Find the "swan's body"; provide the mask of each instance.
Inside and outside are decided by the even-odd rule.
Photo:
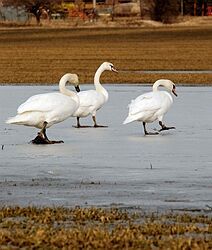
[[[114,67],[112,63],[104,62],[97,70],[94,77],[94,82],[95,90],[82,91],[78,93],[78,94],[80,101],[80,105],[76,112],[75,112],[73,116],[77,117],[77,128],[82,127],[79,122],[79,118],[84,117],[86,117],[91,114],[94,122],[94,127],[99,127],[96,122],[96,113],[108,100],[108,93],[106,89],[100,84],[100,77],[102,73],[106,70],[117,72],[118,71],[114,69]]]
[[[175,85],[172,81],[168,80],[164,80],[162,79],[157,81],[156,81],[153,86],[153,91],[139,96],[129,104],[129,113],[123,124],[126,124],[134,121],[138,121],[143,122],[144,130],[145,134],[149,134],[146,130],[145,124],[148,123],[155,122],[153,121],[158,120],[162,128],[160,131],[170,129],[175,127],[166,127],[162,122],[164,116],[172,105],[173,101],[171,94],[166,91],[159,91],[158,88],[161,85],[165,87],[176,95],[175,90]]]
[[[60,79],[59,86],[60,92],[55,92],[35,95],[29,98],[27,101],[20,105],[17,111],[18,114],[14,117],[8,119],[5,123],[30,126],[42,129],[39,135],[43,135],[47,142],[48,139],[45,133],[45,129],[52,126],[54,124],[59,123],[63,121],[72,115],[76,111],[79,106],[79,98],[75,92],[68,90],[65,86],[67,82],[72,83],[77,89],[78,83],[78,78],[76,74],[66,74]]]
[[[96,111],[98,110],[107,102],[108,98],[108,94],[106,95],[103,94],[98,92],[95,90],[89,90],[87,91],[83,91],[78,93],[78,94],[80,101],[80,105],[76,112],[75,111],[74,116],[79,117],[86,117],[89,115],[95,116],[96,115]]]

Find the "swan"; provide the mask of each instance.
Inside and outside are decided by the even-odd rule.
[[[158,88],[159,86],[163,86],[168,90],[172,92],[175,96],[177,96],[175,84],[171,81],[166,79],[161,79],[156,81],[153,85],[153,91],[151,92],[146,93],[139,96],[134,100],[132,100],[128,107],[129,107],[129,112],[128,117],[124,120],[123,124],[126,124],[135,121],[139,121],[143,122],[143,126],[145,135],[148,135],[159,134],[157,133],[163,130],[175,129],[175,127],[167,127],[162,121],[165,114],[169,109],[173,102],[173,98],[172,98],[171,94],[166,91],[159,91]],[[161,127],[161,128],[158,132],[154,133],[147,132],[146,127],[146,123],[150,123],[156,121],[154,120],[158,120]]]
[[[8,119],[6,122],[8,124],[13,124],[29,126],[35,127],[41,129],[36,138],[31,143],[38,144],[46,144],[63,143],[63,141],[50,141],[46,134],[46,128],[50,127],[54,124],[59,123],[63,121],[69,117],[76,111],[79,106],[79,99],[78,95],[74,92],[66,88],[66,83],[68,82],[74,85],[77,91],[79,91],[79,85],[78,76],[75,74],[66,73],[68,74],[63,75],[59,82],[59,92],[55,92],[35,95],[30,97],[29,99],[18,107],[16,116]]]
[[[113,67],[115,66],[111,63],[109,62],[105,62],[100,65],[95,74],[94,78],[94,82],[95,90],[91,90],[83,91],[79,92],[78,94],[80,101],[80,105],[76,112],[72,115],[77,118],[77,128],[87,127],[89,126],[81,126],[80,123],[79,119],[82,117],[87,117],[88,115],[92,115],[93,123],[94,121],[94,126],[95,128],[100,127],[104,127],[106,126],[97,125],[96,118],[96,112],[107,102],[108,98],[108,93],[106,89],[101,85],[100,81],[100,77],[103,72],[107,70],[110,71],[115,72],[119,72]]]

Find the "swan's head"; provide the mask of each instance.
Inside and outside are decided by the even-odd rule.
[[[103,68],[103,70],[106,70],[118,73],[118,72],[115,68],[113,64],[109,62],[105,62],[101,64],[103,65],[99,66]]]
[[[61,81],[64,81],[65,83],[69,83],[73,85],[78,93],[79,91],[80,93],[79,83],[79,79],[77,74],[74,74],[68,73],[64,75],[61,79]]]
[[[76,91],[79,92],[80,92],[79,82],[78,75],[76,74],[70,74],[69,82],[74,85]]]
[[[164,83],[164,86],[171,92],[176,96],[177,96],[176,90],[176,86],[175,85],[172,81],[168,80],[167,79]]]
[[[154,84],[153,87],[153,91],[157,91],[157,88],[160,86],[164,86],[166,88],[176,96],[177,96],[176,90],[176,86],[175,85],[171,80],[165,79],[159,79],[161,80],[157,80]]]

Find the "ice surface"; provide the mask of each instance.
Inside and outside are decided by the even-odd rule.
[[[97,123],[110,126],[107,128],[87,128],[77,129],[71,126],[76,124],[75,118],[71,118],[62,123],[53,126],[47,130],[49,138],[55,140],[64,140],[65,144],[45,145],[32,145],[27,143],[36,136],[38,129],[3,123],[7,118],[16,114],[17,107],[29,97],[35,94],[57,91],[58,86],[1,86],[0,97],[0,145],[4,145],[0,149],[0,205],[39,205],[88,206],[92,205],[101,206],[109,206],[113,205],[127,207],[139,206],[148,209],[194,208],[203,209],[208,205],[212,206],[212,87],[187,87],[177,86],[178,98],[174,97],[174,104],[165,117],[164,122],[169,126],[175,126],[176,130],[163,131],[159,136],[144,136],[142,125],[137,123],[122,125],[128,111],[127,106],[130,101],[144,92],[151,91],[151,86],[127,85],[104,85],[109,93],[109,101],[102,109],[97,112]],[[148,130],[159,129],[159,124],[155,122],[147,125]],[[92,118],[81,119],[81,125],[92,125]],[[93,85],[81,85],[82,90],[93,88]]]

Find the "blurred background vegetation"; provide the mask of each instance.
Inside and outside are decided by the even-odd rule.
[[[142,19],[149,19],[166,23],[171,23],[175,22],[177,17],[186,15],[197,16],[208,16],[212,15],[212,0],[0,0],[0,21],[16,21],[29,22],[32,18],[36,19],[37,24],[41,24],[41,19],[45,19],[49,20],[54,19],[67,19],[79,17],[83,20],[96,21],[98,17],[110,18],[113,20],[117,17],[121,17],[125,16],[130,17],[139,17]]]

